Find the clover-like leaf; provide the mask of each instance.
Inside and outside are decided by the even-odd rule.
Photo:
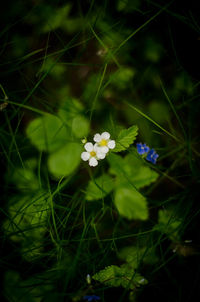
[[[68,126],[71,130],[73,135],[78,138],[87,137],[88,133],[89,133],[90,125],[89,120],[84,116],[83,111],[84,108],[82,104],[77,99],[68,97],[64,103],[63,101],[63,103],[58,111],[58,116],[60,117],[64,124]]]
[[[113,188],[114,184],[112,179],[109,175],[105,174],[103,174],[103,175],[97,178],[90,181],[87,188],[86,193],[86,200],[97,200],[103,198],[111,192]]]
[[[123,183],[127,183],[127,182],[131,184],[138,189],[151,184],[151,183],[156,181],[159,175],[159,174],[149,167],[146,164],[142,159],[135,154],[133,153],[134,154],[129,154],[127,155],[123,158],[120,156],[116,154],[110,154],[108,158],[111,167],[110,172],[115,175],[117,176],[117,183],[121,184]]]
[[[65,96],[65,99],[61,105],[61,106],[58,111],[58,115],[61,119],[63,121],[68,125],[71,126],[71,122],[73,118],[82,113],[84,108],[83,105],[78,99],[70,97],[71,96]]]
[[[120,215],[121,215],[130,220],[133,219],[146,220],[148,217],[148,210],[147,203],[145,197],[129,184],[126,185],[118,187],[115,193],[114,203]]]
[[[82,149],[80,144],[72,142],[67,144],[62,148],[55,152],[49,155],[48,162],[48,166],[49,170],[52,174],[54,176],[57,178],[70,175],[78,166],[79,164],[81,159],[80,154],[81,156],[81,151]]]
[[[72,131],[74,135],[78,138],[87,137],[87,134],[88,136],[90,126],[89,125],[89,120],[82,115],[78,115],[74,117],[72,121]]]
[[[58,149],[64,145],[69,138],[69,130],[64,124],[61,119],[54,115],[48,114],[47,115],[37,118],[30,122],[26,130],[26,133],[31,142],[38,150],[43,151],[52,152]]]

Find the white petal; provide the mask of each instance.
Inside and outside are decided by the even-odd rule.
[[[89,143],[86,143],[84,147],[86,150],[86,151],[90,152],[93,151],[94,147],[92,143],[91,142],[87,142]]]
[[[94,139],[95,142],[100,142],[101,138],[101,136],[98,132],[97,134],[95,134],[93,139]]]
[[[97,144],[99,143],[95,143],[94,145],[94,149],[92,149],[96,152],[97,152],[102,148]]]
[[[108,143],[108,147],[111,149],[114,149],[116,145],[115,141],[114,140],[110,140]]]
[[[85,161],[86,161],[90,158],[90,154],[87,152],[82,152],[81,155],[81,159]]]
[[[106,153],[103,153],[99,151],[97,151],[97,158],[100,159],[104,159],[106,155]]]
[[[89,165],[94,167],[98,165],[98,161],[93,157],[91,157],[91,159],[89,161]]]
[[[105,153],[106,154],[109,150],[110,149],[106,146],[101,147],[99,148],[101,153]]]
[[[108,139],[110,138],[110,134],[107,132],[103,132],[101,135],[101,139],[109,140]]]

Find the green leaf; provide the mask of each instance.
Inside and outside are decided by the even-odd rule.
[[[67,19],[71,9],[71,5],[68,3],[66,5],[55,10],[54,9],[54,13],[49,14],[49,20],[48,18],[46,24],[41,27],[43,33],[50,32],[48,31],[54,30],[62,26],[66,19]]]
[[[15,184],[17,188],[24,191],[37,190],[39,187],[39,183],[37,178],[33,170],[25,168],[16,168],[13,172],[11,177],[10,180]]]
[[[114,287],[118,287],[120,286],[126,288],[133,289],[137,286],[148,283],[146,279],[145,279],[139,274],[134,271],[133,267],[132,267],[127,264],[123,264],[125,265],[119,266],[121,267],[114,265],[109,266],[92,276],[93,279],[102,283],[103,283],[108,286]]]
[[[58,114],[66,125],[72,129],[72,133],[78,138],[88,137],[87,136],[88,134],[90,129],[90,125],[89,121],[82,113],[84,108],[83,106],[77,99],[68,97],[67,99],[62,105],[58,112]]]
[[[145,186],[147,186],[156,181],[159,175],[159,174],[145,164],[145,163],[139,156],[138,158],[136,154],[128,154],[124,159],[124,169],[125,173],[128,177],[131,182],[137,189],[142,188]]]
[[[97,200],[103,198],[111,192],[113,188],[114,184],[112,179],[109,175],[105,174],[103,174],[103,175],[95,179],[90,181],[87,188],[86,193],[86,200]]]
[[[148,217],[148,209],[146,200],[135,188],[130,185],[127,184],[126,186],[122,186],[117,188],[115,195],[114,202],[119,214],[130,220],[133,219],[146,220]]]
[[[48,167],[50,172],[57,178],[70,175],[78,166],[80,162],[80,157],[82,149],[81,145],[77,143],[69,143],[66,145],[61,149],[49,155],[48,162]]]
[[[122,0],[118,0],[116,3],[116,9],[119,11],[123,11],[125,13],[131,13],[135,11],[140,11],[140,8],[141,4],[140,0],[128,0],[126,1]]]
[[[38,72],[46,72],[57,79],[60,78],[60,79],[63,78],[63,74],[65,73],[66,69],[67,68],[63,65],[56,62],[53,58],[49,57],[45,60],[45,62],[40,71]]]
[[[34,170],[36,169],[37,165],[37,159],[35,158],[29,158],[23,162],[23,169],[22,167],[18,167],[16,166],[14,170],[12,169],[9,171],[8,176],[8,180],[16,185],[16,187],[24,192],[34,191],[38,190],[38,189],[40,186],[38,179],[38,178],[35,174]]]
[[[119,155],[113,153],[109,153],[109,156],[108,154],[107,159],[109,163],[111,168],[110,170],[111,174],[118,175],[123,175],[125,173],[124,166],[124,159]]]
[[[122,67],[116,71],[114,75],[112,75],[111,84],[115,86],[117,90],[122,90],[127,89],[127,88],[130,84],[132,81],[135,74],[135,70],[131,68],[127,67]]]
[[[116,146],[114,150],[112,151],[116,152],[120,152],[126,150],[135,140],[138,133],[138,127],[135,125],[134,125],[130,127],[130,128],[122,130],[119,134],[119,135],[116,141]]]
[[[155,248],[153,247],[144,247],[130,246],[126,246],[119,251],[118,254],[119,259],[123,260],[129,263],[132,267],[136,269],[141,263],[142,262],[150,264],[155,264],[158,260],[158,258],[155,253]]]
[[[133,183],[136,188],[141,188],[145,186],[149,185],[157,179],[158,175],[157,173],[148,167],[142,166],[141,167],[137,169],[139,170],[135,170],[133,174],[130,177],[131,183]]]
[[[139,266],[142,259],[142,252],[143,254],[145,249],[142,249],[142,250],[135,246],[129,246],[122,248],[118,253],[118,255],[119,259],[123,260],[131,264],[132,267],[136,269]]]
[[[84,108],[83,106],[78,99],[74,98],[71,97],[67,95],[67,96],[63,97],[65,98],[65,100],[62,104],[59,110],[58,111],[58,115],[67,125],[71,126],[71,122],[73,118],[80,114],[83,110]]]
[[[88,119],[81,115],[78,115],[73,119],[72,124],[72,131],[74,135],[78,138],[80,138],[87,137],[87,136],[89,132],[89,128],[90,128]]]
[[[42,117],[37,118],[30,122],[26,130],[26,133],[31,142],[38,150],[43,151],[52,152],[58,149],[65,144],[68,139],[69,141],[69,131],[58,117],[50,114],[47,115]]]
[[[171,211],[167,210],[159,210],[158,215],[158,223],[159,224],[155,225],[154,229],[160,231],[160,232],[165,234],[173,241],[175,241],[180,240],[179,229],[180,229],[181,221],[176,216],[175,218],[173,214]]]
[[[159,175],[153,169],[149,168],[141,158],[137,156],[137,154],[132,153],[130,154],[129,154],[123,158],[120,156],[116,154],[111,154],[108,156],[108,160],[110,164],[111,167],[110,172],[115,175],[117,176],[117,184],[126,184],[127,182],[131,184],[138,189],[151,184],[153,182],[155,182]]]

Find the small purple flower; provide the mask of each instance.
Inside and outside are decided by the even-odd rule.
[[[145,154],[145,153],[149,152],[150,148],[145,144],[139,143],[136,144],[137,148],[137,152],[141,155]]]
[[[150,161],[151,162],[154,164],[156,164],[156,161],[159,156],[154,149],[151,149],[147,155],[146,160]]]
[[[87,295],[83,297],[83,299],[88,301],[88,302],[100,300],[100,297],[95,295]]]
[[[146,144],[138,143],[136,144],[137,150],[137,152],[141,155],[143,155],[143,157],[147,158],[145,159],[153,163],[154,164],[156,164],[157,159],[159,156],[154,149],[150,149]]]

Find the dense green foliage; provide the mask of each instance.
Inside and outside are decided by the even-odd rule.
[[[82,301],[87,295],[98,295],[102,301],[124,301],[137,302],[150,300],[157,301],[194,301],[195,292],[200,280],[200,266],[195,264],[199,253],[198,225],[199,205],[199,147],[198,110],[200,106],[198,89],[199,85],[199,67],[192,72],[188,65],[187,51],[183,61],[179,51],[181,44],[179,35],[174,35],[177,21],[198,40],[200,23],[194,12],[175,5],[179,1],[141,1],[137,0],[95,1],[38,1],[24,3],[17,1],[6,5],[0,33],[1,47],[0,112],[1,116],[0,143],[2,171],[1,189],[1,252],[1,270],[3,274],[3,299],[10,302]],[[86,142],[92,142],[95,134],[109,132],[110,138],[97,144],[99,148],[114,140],[116,148],[110,148],[104,159],[98,159],[98,165],[94,167],[81,159],[83,151],[91,156],[92,152],[85,149]],[[145,143],[159,155],[156,165],[146,159],[147,154],[140,154],[136,146],[139,142]]]

